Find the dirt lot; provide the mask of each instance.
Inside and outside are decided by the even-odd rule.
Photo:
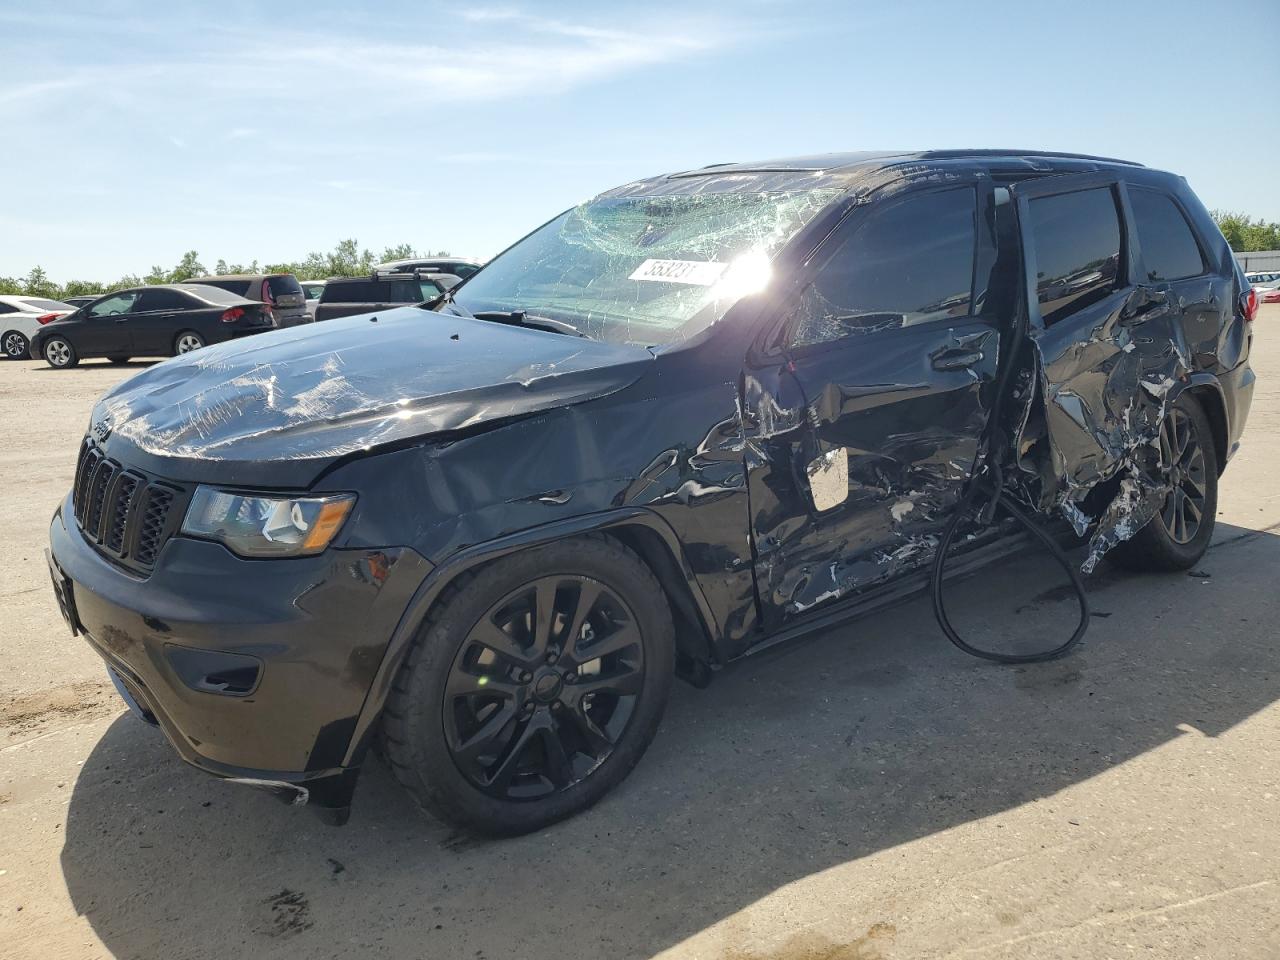
[[[866,960],[921,957],[1280,958],[1280,559],[1280,307],[1267,307],[1256,323],[1259,385],[1243,450],[1224,476],[1216,543],[1192,576],[1132,576],[1106,567],[1089,582],[1096,616],[1083,649],[1065,661],[1021,669],[968,660],[947,645],[920,601],[724,671],[706,692],[679,687],[656,744],[624,787],[584,816],[526,839],[478,843],[418,817],[379,765],[367,771],[349,827],[334,830],[261,794],[215,781],[181,764],[156,732],[123,714],[97,659],[59,620],[41,554],[49,516],[68,485],[93,398],[130,371],[94,361],[61,373],[33,363],[0,363],[0,487],[5,497],[0,576],[0,953],[7,957],[395,957],[482,958],[676,957],[733,960]],[[990,631],[1062,630],[1073,609],[1036,563],[992,569],[969,583],[956,604]]]

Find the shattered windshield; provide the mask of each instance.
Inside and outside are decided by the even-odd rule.
[[[809,189],[804,191],[732,193],[601,198],[574,208],[538,230],[492,262],[455,293],[455,304],[470,313],[523,311],[531,320],[542,317],[568,324],[593,339],[658,346],[689,337],[718,320],[742,296],[760,291],[769,282],[771,257],[839,192],[832,189]]]

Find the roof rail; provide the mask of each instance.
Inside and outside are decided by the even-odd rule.
[[[1009,149],[987,149],[957,149],[922,151],[917,159],[928,160],[961,159],[988,157],[1003,157],[1016,158],[1024,156],[1064,159],[1073,159],[1121,164],[1129,166],[1142,167],[1141,163],[1122,159],[1081,153],[1041,150]]]

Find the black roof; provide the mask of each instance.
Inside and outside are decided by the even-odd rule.
[[[1066,171],[1114,164],[1131,169],[1142,168],[1141,163],[1080,153],[1004,148],[967,148],[919,151],[872,151],[832,153],[747,162],[722,163],[638,180],[606,192],[602,197],[627,197],[694,193],[810,189],[845,189],[871,174],[890,168],[924,163],[967,160],[981,165],[1030,165],[1038,170],[1059,169]]]

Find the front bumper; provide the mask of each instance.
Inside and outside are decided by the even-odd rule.
[[[184,760],[214,775],[280,789],[292,784],[291,800],[306,797],[319,806],[341,810],[348,805],[357,767],[344,765],[365,699],[393,631],[431,564],[408,548],[330,550],[320,556],[285,560],[243,560],[218,544],[174,536],[164,544],[152,574],[144,580],[106,560],[79,534],[68,498],[54,515],[50,530],[51,573],[73,630],[80,630],[144,712],[152,717]]]

